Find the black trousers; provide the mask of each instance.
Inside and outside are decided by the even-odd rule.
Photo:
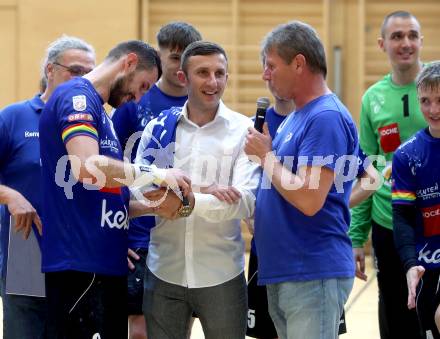
[[[379,327],[381,339],[412,339],[423,338],[420,329],[416,312],[415,310],[408,310],[407,305],[407,300],[408,294],[407,290],[406,275],[394,244],[393,235],[393,231],[381,226],[372,220],[372,242],[378,270],[377,276],[379,292]]]
[[[76,271],[46,272],[46,291],[48,306],[48,326],[49,338],[54,339],[116,339],[127,338],[128,329],[127,320],[127,276],[108,276]]]

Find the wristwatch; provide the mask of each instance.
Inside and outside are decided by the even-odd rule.
[[[190,216],[193,210],[193,207],[191,207],[189,200],[187,197],[183,197],[182,200],[182,204],[179,208],[177,212],[177,215],[180,217],[186,217]]]

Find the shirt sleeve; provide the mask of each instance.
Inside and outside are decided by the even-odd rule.
[[[85,95],[83,91],[78,90],[74,91],[70,91],[69,94],[64,96],[58,100],[55,107],[57,116],[59,120],[59,124],[61,132],[61,137],[64,144],[67,144],[68,141],[77,136],[86,136],[94,139],[98,141],[97,123],[100,118],[100,113],[103,107],[95,107],[94,102]]]
[[[415,179],[411,172],[410,166],[403,152],[398,150],[394,153],[392,166],[393,170],[392,177],[393,177],[392,184],[392,204],[395,205],[415,205],[416,196]]]
[[[311,166],[324,166],[334,171],[339,158],[352,155],[355,150],[357,139],[351,133],[348,126],[343,120],[340,112],[331,110],[327,110],[320,113],[309,123],[304,132],[305,136],[302,141],[299,149],[298,158],[308,159],[305,161],[299,161],[299,164]],[[321,126],[329,126],[324,128]]]
[[[351,220],[349,234],[354,248],[358,248],[363,247],[368,238],[371,227],[372,197],[370,197],[355,207],[351,209]],[[365,94],[362,100],[360,119],[360,146],[366,155],[376,155],[378,151],[378,148],[375,135],[371,125],[369,116],[370,112],[370,106],[368,96],[368,94]]]
[[[376,134],[371,124],[371,120],[370,115],[371,114],[370,107],[370,102],[368,94],[363,97],[360,116],[360,128],[359,135],[360,146],[367,156],[372,155],[377,155],[379,151],[379,146],[377,142]]]
[[[408,206],[397,204],[393,205],[393,233],[395,246],[398,253],[403,264],[405,272],[409,270],[411,267],[419,265],[418,264],[416,249],[415,234],[414,228],[416,217],[416,210],[415,206]]]
[[[255,196],[261,173],[259,166],[255,163],[250,161],[244,152],[244,144],[245,138],[243,137],[239,152],[234,164],[232,171],[232,186],[240,192],[241,197],[238,203],[230,204],[221,201],[214,196],[210,194],[195,193],[195,204],[193,213],[209,222],[216,222],[237,219],[242,219],[253,215],[255,207]]]
[[[405,271],[418,264],[416,249],[415,235],[416,217],[417,213],[416,204],[416,184],[415,176],[412,174],[410,164],[405,153],[401,149],[397,149],[393,156],[392,191],[393,230],[394,240],[397,251],[404,266]]]

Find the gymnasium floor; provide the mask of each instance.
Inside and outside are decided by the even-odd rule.
[[[368,257],[366,266],[367,268],[368,279],[367,283],[355,278],[355,284],[349,299],[346,305],[346,317],[348,333],[339,337],[342,339],[374,339],[379,338],[377,319],[377,284],[375,274],[372,265],[371,257]],[[203,331],[197,319],[193,327],[191,339],[204,339]],[[0,337],[2,332],[2,322],[0,322]],[[0,314],[2,317],[2,308],[0,308]]]

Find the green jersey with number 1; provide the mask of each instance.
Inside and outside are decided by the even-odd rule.
[[[376,168],[384,176],[384,184],[372,197],[356,207],[352,209],[352,219],[350,227],[350,236],[353,242],[353,247],[362,247],[366,241],[371,227],[371,218],[377,223],[392,230],[391,183],[392,170],[391,166],[393,154],[397,147],[415,133],[427,125],[420,110],[417,95],[416,84],[413,82],[404,86],[393,84],[390,73],[382,79],[370,87],[363,96],[360,120],[360,145],[366,154],[383,156],[384,160],[377,162]]]

